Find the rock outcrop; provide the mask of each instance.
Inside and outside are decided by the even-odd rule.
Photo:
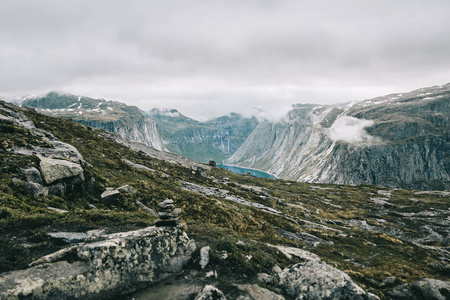
[[[442,281],[434,279],[425,278],[410,284],[403,284],[397,287],[388,293],[390,299],[397,300],[443,300],[450,299],[450,281]]]
[[[304,299],[314,300],[327,299],[352,299],[357,300],[370,299],[374,300],[379,298],[366,292],[360,287],[344,272],[322,261],[317,255],[301,249],[288,247],[279,247],[279,250],[287,256],[294,255],[305,261],[286,268],[282,270],[278,266],[274,267],[271,277],[266,275],[261,274],[259,277],[281,289],[287,294],[294,298],[299,300]]]
[[[85,180],[83,172],[83,168],[78,164],[63,160],[59,159],[52,159],[43,157],[39,157],[40,161],[40,166],[39,164],[40,171],[44,180],[45,184],[49,185],[59,180],[67,179],[73,177],[78,177],[79,181],[83,181]]]
[[[84,188],[85,184],[84,170],[80,164],[60,159],[55,159],[43,157],[38,155],[40,161],[38,169],[34,167],[20,170],[20,172],[25,180],[24,185],[25,189],[34,197],[45,196],[49,194],[59,196],[63,196],[79,187]]]
[[[54,135],[49,132],[36,127],[32,120],[28,118],[25,114],[14,106],[6,104],[0,107],[0,120],[11,122],[18,128],[24,131],[26,136],[31,140],[35,139],[35,145],[30,144],[23,142],[27,146],[17,145],[8,149],[8,153],[29,156],[35,156],[39,158],[39,163],[36,167],[26,168],[18,170],[24,180],[24,184],[25,190],[34,197],[45,196],[49,194],[63,196],[76,188],[85,188],[85,179],[83,166],[88,166],[81,155],[76,148],[69,144],[59,141]]]
[[[33,263],[31,268],[0,274],[0,299],[108,299],[137,290],[166,278],[172,274],[179,272],[190,257],[196,247],[194,241],[190,239],[182,229],[173,227],[149,227],[141,230],[98,236],[92,241],[75,245],[44,257]]]

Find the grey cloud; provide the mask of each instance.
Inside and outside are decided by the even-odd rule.
[[[0,7],[0,95],[22,95],[30,93],[41,93],[53,89],[135,103],[147,108],[153,105],[184,107],[194,115],[216,115],[238,109],[243,105],[249,108],[244,112],[251,113],[254,105],[277,105],[281,107],[302,101],[326,103],[359,100],[393,92],[401,92],[429,85],[446,83],[450,75],[450,39],[449,1],[359,1],[355,0],[331,1],[239,1],[235,0],[209,1],[204,0],[190,1],[12,1],[4,0]]]

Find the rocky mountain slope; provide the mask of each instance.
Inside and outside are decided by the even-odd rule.
[[[154,109],[147,113],[134,106],[128,106],[120,102],[103,100],[52,92],[42,97],[26,98],[21,105],[35,108],[40,112],[48,115],[68,118],[83,124],[115,133],[128,140],[141,143],[159,150],[169,151],[200,162],[208,162],[209,160],[222,161],[235,152],[257,125],[257,118],[245,118],[237,114],[233,114],[204,122],[200,122],[186,117],[175,110]]]
[[[299,181],[348,184],[374,184],[388,187],[445,190],[450,188],[450,84],[439,87],[426,88],[403,94],[395,94],[364,101],[346,107],[332,106],[298,105],[281,121],[260,123],[245,142],[226,162],[227,164],[260,169],[281,178]]]
[[[63,94],[51,92],[43,97],[39,97],[27,98],[22,101],[22,106],[32,107],[36,108],[39,112],[50,115],[65,118],[69,118],[77,122],[96,128],[100,128],[117,134],[131,141],[139,142],[159,150],[166,150],[164,143],[157,132],[156,125],[151,119],[147,117],[145,112],[134,106],[128,106],[122,103],[114,101],[108,101],[101,99],[95,99],[67,94]]]
[[[186,117],[174,109],[168,110],[153,109],[149,113],[150,117],[154,120],[157,125],[158,131],[166,146],[169,151],[200,162],[208,162],[209,160],[222,161],[234,153],[239,148],[256,126],[258,122],[255,118],[245,118],[240,115],[235,113],[217,118],[204,122],[200,122]]]
[[[111,298],[111,294],[120,297],[151,284],[150,288],[128,296],[139,300],[155,296],[164,299],[207,299],[208,295],[231,299],[377,299],[431,299],[444,299],[450,295],[449,210],[449,193],[387,189],[369,185],[357,186],[300,183],[291,181],[264,179],[242,176],[125,140],[116,135],[67,120],[39,114],[32,110],[0,102],[0,299],[47,299],[53,297]],[[172,199],[176,207],[182,208],[182,223],[176,228],[154,228],[155,212],[166,198]],[[192,238],[197,246],[197,251],[192,246]],[[37,193],[33,186],[45,191]],[[160,283],[170,273],[171,277]]]

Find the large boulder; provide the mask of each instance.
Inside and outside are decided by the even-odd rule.
[[[335,299],[350,299],[354,300],[373,299],[379,299],[376,296],[366,292],[360,287],[344,272],[328,264],[320,259],[317,255],[301,249],[290,247],[276,247],[289,258],[292,255],[298,257],[304,261],[281,270],[278,266],[274,268],[271,278],[271,283],[280,288],[286,293],[297,300],[308,299],[308,300]]]
[[[32,263],[30,268],[23,270],[0,274],[0,299],[102,299],[108,299],[129,293],[157,282],[166,278],[172,274],[179,272],[195,250],[195,244],[182,229],[171,227],[150,227],[140,230],[100,236],[96,241],[83,243],[61,250]]]
[[[329,265],[322,261],[307,261],[307,262],[296,264],[283,270],[275,275],[275,284],[280,287],[289,295],[299,300],[306,299],[310,300],[333,299],[351,299],[356,300],[371,299],[375,299],[356,284],[352,280],[346,273]]]
[[[40,166],[39,164],[40,171],[44,180],[45,184],[49,185],[57,181],[65,179],[72,179],[84,181],[83,168],[78,164],[64,160],[47,158],[40,156]]]
[[[410,284],[403,284],[397,287],[388,293],[390,299],[401,300],[443,300],[450,299],[450,281],[442,281],[434,279],[425,278]]]

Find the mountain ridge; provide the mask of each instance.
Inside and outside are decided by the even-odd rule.
[[[39,112],[49,115],[72,119],[77,122],[114,133],[133,142],[139,142],[158,150],[169,151],[200,162],[207,162],[211,160],[222,161],[232,154],[243,142],[257,124],[256,118],[245,118],[238,114],[232,114],[201,122],[187,117],[174,109],[153,109],[146,112],[135,106],[130,106],[120,102],[101,99],[95,99],[63,93],[51,92],[42,97],[31,97],[24,100],[21,105],[36,108]]]
[[[224,163],[263,170],[280,178],[299,181],[356,184],[368,183],[390,187],[445,190],[450,188],[450,121],[450,84],[438,87],[424,88],[409,93],[384,96],[359,102],[349,107],[342,108],[331,106],[299,106],[290,111],[286,119],[276,122],[260,123],[243,145]]]
[[[28,99],[22,104],[33,106],[43,113],[71,118],[78,122],[109,131],[135,142],[141,142],[156,149],[172,152],[200,162],[216,161],[231,165],[260,170],[281,178],[299,181],[347,184],[373,184],[391,187],[446,190],[450,188],[449,138],[450,84],[419,89],[406,93],[397,93],[357,102],[332,105],[294,104],[289,112],[277,122],[254,118],[245,118],[235,113],[202,122],[188,118],[175,109],[153,109],[148,112],[115,101],[98,100],[70,95],[59,96],[71,99],[58,103],[58,94],[52,92],[43,98]],[[87,111],[80,107],[80,102],[86,102]]]

